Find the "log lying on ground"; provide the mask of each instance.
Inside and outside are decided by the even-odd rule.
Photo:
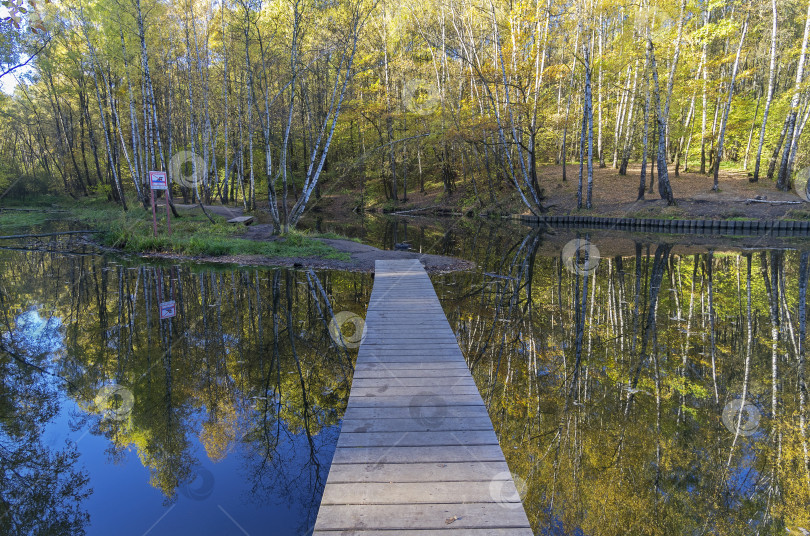
[[[790,200],[782,201],[775,201],[759,199],[747,199],[745,204],[754,203],[780,204],[803,204],[803,201],[788,201]]]

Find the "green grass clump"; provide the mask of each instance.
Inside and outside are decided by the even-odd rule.
[[[804,209],[793,209],[788,211],[786,215],[788,219],[803,220],[810,220],[810,210]]]
[[[341,240],[352,241],[358,243],[362,243],[361,239],[355,238],[351,238],[332,231],[319,233],[303,232],[295,231],[296,234],[303,234],[303,236],[311,238],[317,238],[326,239]]]
[[[639,219],[651,219],[674,220],[683,218],[684,215],[682,210],[677,207],[651,207],[649,208],[627,212],[625,217]]]
[[[68,208],[74,218],[88,226],[101,231],[100,239],[106,245],[134,253],[151,252],[170,252],[193,256],[217,256],[256,255],[270,257],[316,257],[341,260],[348,260],[350,256],[302,233],[291,233],[286,236],[267,241],[257,241],[240,238],[245,230],[244,226],[228,224],[223,217],[211,214],[215,223],[211,223],[205,215],[183,210],[181,218],[172,218],[172,236],[168,234],[164,213],[160,215],[158,223],[158,237],[153,236],[152,214],[138,206],[124,212],[120,207],[96,200],[88,200]]]

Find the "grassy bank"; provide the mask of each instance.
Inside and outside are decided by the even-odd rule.
[[[45,225],[49,220],[57,219],[55,214],[43,212],[35,212],[11,211],[5,210],[0,212],[0,234],[7,232],[16,232],[17,230]]]
[[[349,256],[306,234],[294,232],[285,237],[267,241],[257,241],[240,238],[246,230],[242,225],[227,224],[225,218],[212,214],[215,223],[211,223],[206,216],[195,211],[183,211],[180,218],[171,218],[172,233],[170,237],[166,228],[165,213],[161,212],[158,223],[158,237],[153,236],[152,214],[138,206],[124,212],[120,207],[101,200],[82,200],[63,206],[68,212],[65,216],[74,219],[87,228],[101,231],[98,239],[105,245],[134,253],[176,253],[192,256],[219,256],[258,255],[268,257],[318,257],[327,259],[348,260]]]

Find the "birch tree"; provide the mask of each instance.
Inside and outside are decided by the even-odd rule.
[[[784,144],[784,148],[777,181],[777,188],[781,190],[786,190],[790,188],[790,178],[788,174],[789,170],[788,164],[790,159],[791,146],[792,146],[797,125],[797,118],[801,93],[801,88],[804,77],[804,67],[807,50],[808,38],[810,34],[810,0],[808,4],[800,55],[798,59],[794,89],[790,104],[790,108],[787,116],[785,120],[785,128],[786,136]]]
[[[776,0],[771,0],[772,13],[771,18],[771,39],[770,43],[768,87],[763,116],[759,137],[754,173],[750,180],[753,182],[758,182],[762,154],[765,138],[766,130],[770,109],[774,94],[774,85],[776,69],[777,31],[777,25],[778,13]]]
[[[310,150],[304,181],[300,195],[290,211],[283,227],[283,232],[287,232],[298,223],[318,183],[335,131],[347,91],[348,85],[354,74],[354,63],[358,46],[359,34],[369,15],[376,6],[366,7],[362,1],[357,1],[348,6],[348,20],[345,28],[337,28],[335,45],[338,59],[326,114],[320,126],[316,140]]]
[[[658,76],[653,43],[651,37],[648,37],[648,43],[650,58],[650,66],[653,78],[654,99],[657,118],[658,136],[658,144],[657,159],[659,178],[658,176],[659,193],[661,198],[667,200],[668,205],[674,205],[675,201],[668,177],[666,140],[667,120],[661,109]]]
[[[746,16],[742,28],[740,39],[735,58],[728,90],[728,98],[723,115],[719,133],[719,137],[714,168],[714,182],[712,190],[719,191],[719,182],[718,182],[720,163],[723,155],[723,147],[728,117],[731,107],[734,94],[734,89],[739,63],[740,57],[748,28],[749,12],[746,10]]]

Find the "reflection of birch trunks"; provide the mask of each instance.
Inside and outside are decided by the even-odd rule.
[[[656,335],[656,316],[659,293],[665,271],[672,246],[668,244],[659,244],[656,250],[649,281],[649,291],[646,322],[642,332],[641,347],[638,353],[637,364],[634,371],[630,385],[629,393],[624,414],[628,416],[636,393],[641,372],[648,358],[648,348],[650,340]]]
[[[771,1],[772,10],[771,23],[772,21],[771,35],[768,89],[760,132],[754,173],[750,180],[752,182],[757,182],[759,178],[759,173],[767,123],[771,104],[773,99],[774,91],[774,82],[776,70],[777,27],[778,13],[776,0]]]
[[[318,278],[312,269],[306,271],[306,275],[311,294],[319,316],[324,327],[330,334],[333,332],[332,325],[326,318],[335,319],[331,303]],[[339,344],[333,335],[331,338],[344,360],[340,364],[346,376],[346,369],[353,371],[353,366],[345,344]],[[326,315],[321,308],[320,299],[324,300],[326,311]],[[343,339],[339,324],[338,327],[338,338],[342,343]],[[363,331],[360,327],[360,332],[362,335]]]
[[[801,255],[799,270],[799,297],[798,308],[799,330],[797,357],[797,367],[799,394],[799,415],[800,431],[805,469],[805,476],[808,490],[810,493],[810,454],[808,450],[807,425],[805,413],[808,397],[805,366],[806,362],[804,342],[807,330],[806,315],[808,279],[810,272],[810,253],[804,251]]]

